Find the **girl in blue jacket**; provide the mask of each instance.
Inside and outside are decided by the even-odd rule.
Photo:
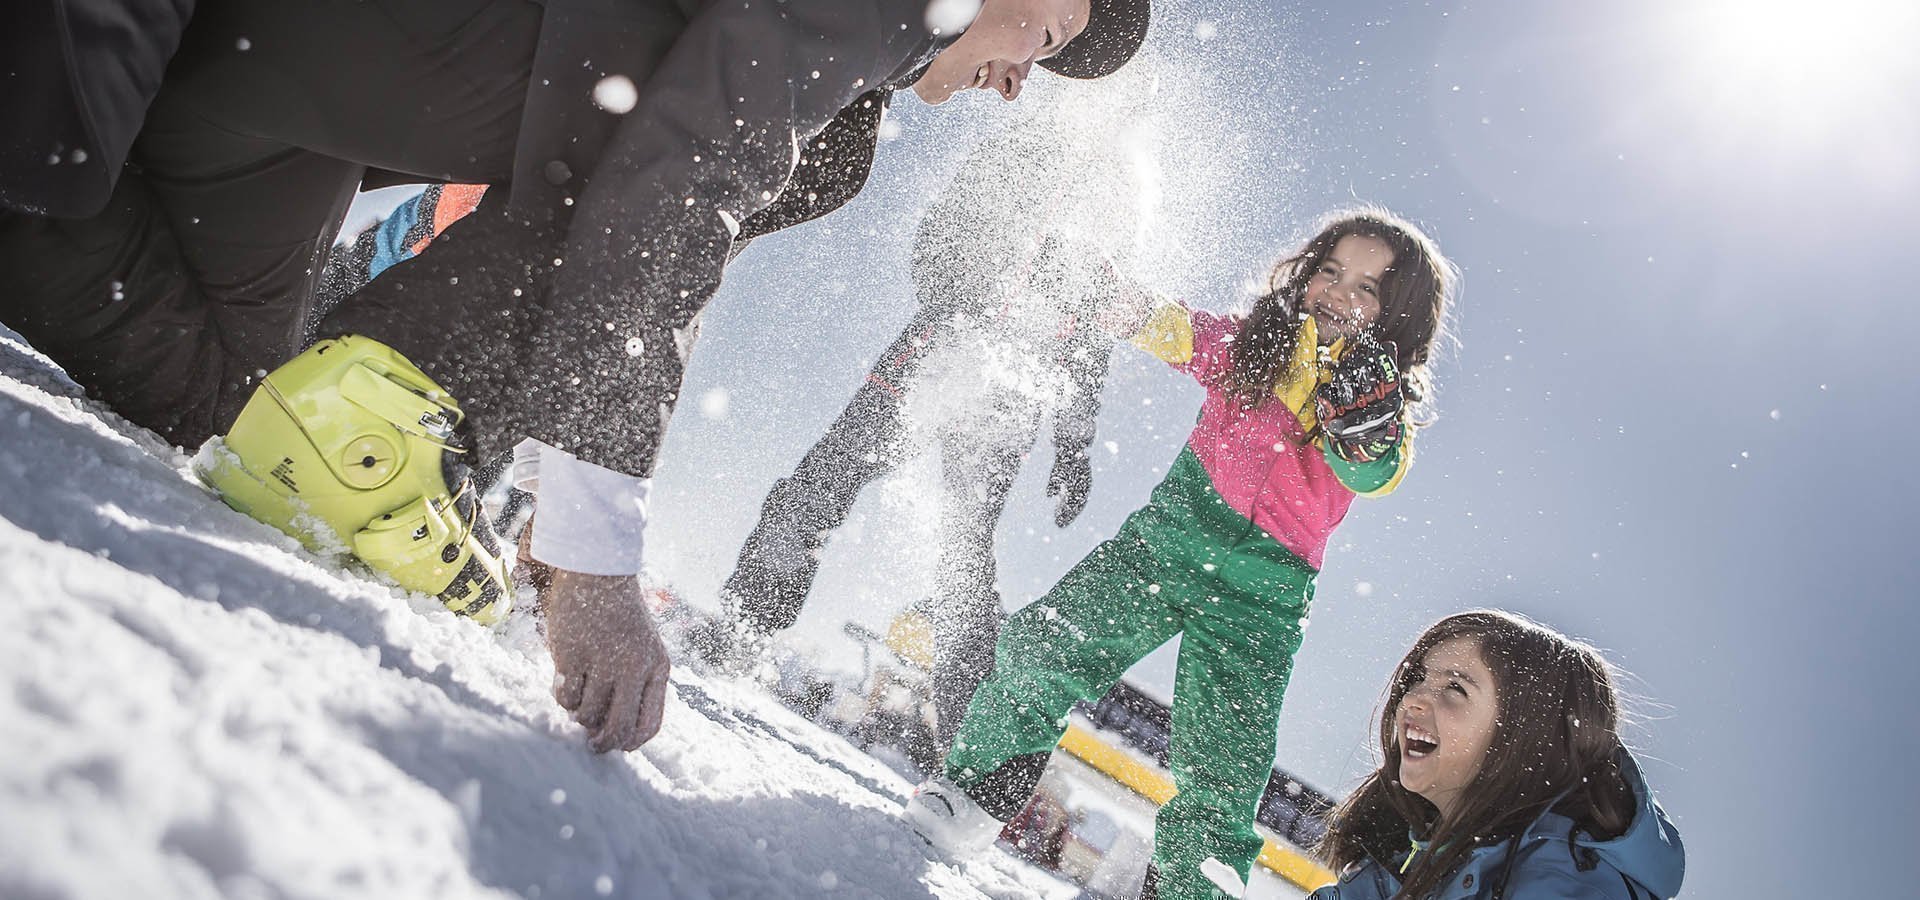
[[[1331,817],[1319,853],[1340,875],[1338,883],[1319,889],[1310,900],[1654,900],[1677,895],[1684,871],[1684,852],[1677,829],[1658,805],[1618,733],[1618,700],[1604,661],[1593,648],[1521,617],[1496,610],[1452,615],[1431,626],[1408,653],[1396,673],[1378,730],[1384,761]]]

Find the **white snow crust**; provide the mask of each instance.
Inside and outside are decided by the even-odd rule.
[[[663,731],[639,753],[596,756],[550,698],[551,661],[525,619],[496,634],[453,616],[433,603],[306,553],[293,540],[228,509],[190,477],[187,456],[100,409],[14,334],[0,335],[0,635],[0,898],[244,897],[1069,897],[1075,890],[998,852],[957,866],[936,859],[896,815],[908,786],[892,770],[795,715],[758,689],[675,670]]]

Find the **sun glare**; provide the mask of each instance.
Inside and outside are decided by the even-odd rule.
[[[1648,10],[1640,76],[1644,94],[1643,122],[1661,131],[1641,135],[1658,147],[1651,156],[1679,162],[1675,169],[1705,180],[1756,186],[1783,178],[1827,178],[1876,190],[1902,190],[1915,183],[1914,156],[1920,152],[1920,59],[1911,40],[1920,33],[1920,3],[1913,0],[1826,0],[1810,3],[1781,0],[1683,0]]]
[[[1920,4],[1910,0],[1827,0],[1818,4],[1783,0],[1695,0],[1670,7],[1666,50],[1678,68],[1678,86],[1709,106],[1715,118],[1764,118],[1780,127],[1833,125],[1875,112],[1875,107],[1898,93],[1909,93],[1920,76],[1911,39],[1920,34]]]
[[[1759,209],[1800,219],[1810,213],[1897,204],[1920,184],[1920,42],[1920,0],[1628,0],[1599,4],[1540,3],[1535,0],[1497,0],[1463,10],[1443,33],[1430,86],[1438,129],[1451,163],[1502,206],[1545,221],[1582,222],[1662,214],[1694,200],[1722,204],[1725,210]]]

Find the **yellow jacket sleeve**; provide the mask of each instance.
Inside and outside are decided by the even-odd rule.
[[[1194,353],[1194,334],[1190,312],[1181,304],[1168,302],[1158,306],[1131,339],[1134,345],[1171,365],[1182,365],[1192,360]]]

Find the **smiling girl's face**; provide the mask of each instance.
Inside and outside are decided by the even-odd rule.
[[[1382,281],[1396,254],[1385,241],[1371,236],[1350,234],[1340,238],[1309,279],[1302,300],[1304,312],[1315,319],[1318,343],[1327,344],[1344,337],[1352,337],[1364,331],[1376,321],[1381,313]]]
[[[1498,686],[1482,657],[1478,639],[1458,636],[1438,644],[1406,675],[1409,685],[1395,712],[1393,752],[1399,755],[1399,781],[1404,788],[1436,805],[1443,820],[1449,817],[1464,790],[1480,772],[1496,732]]]

